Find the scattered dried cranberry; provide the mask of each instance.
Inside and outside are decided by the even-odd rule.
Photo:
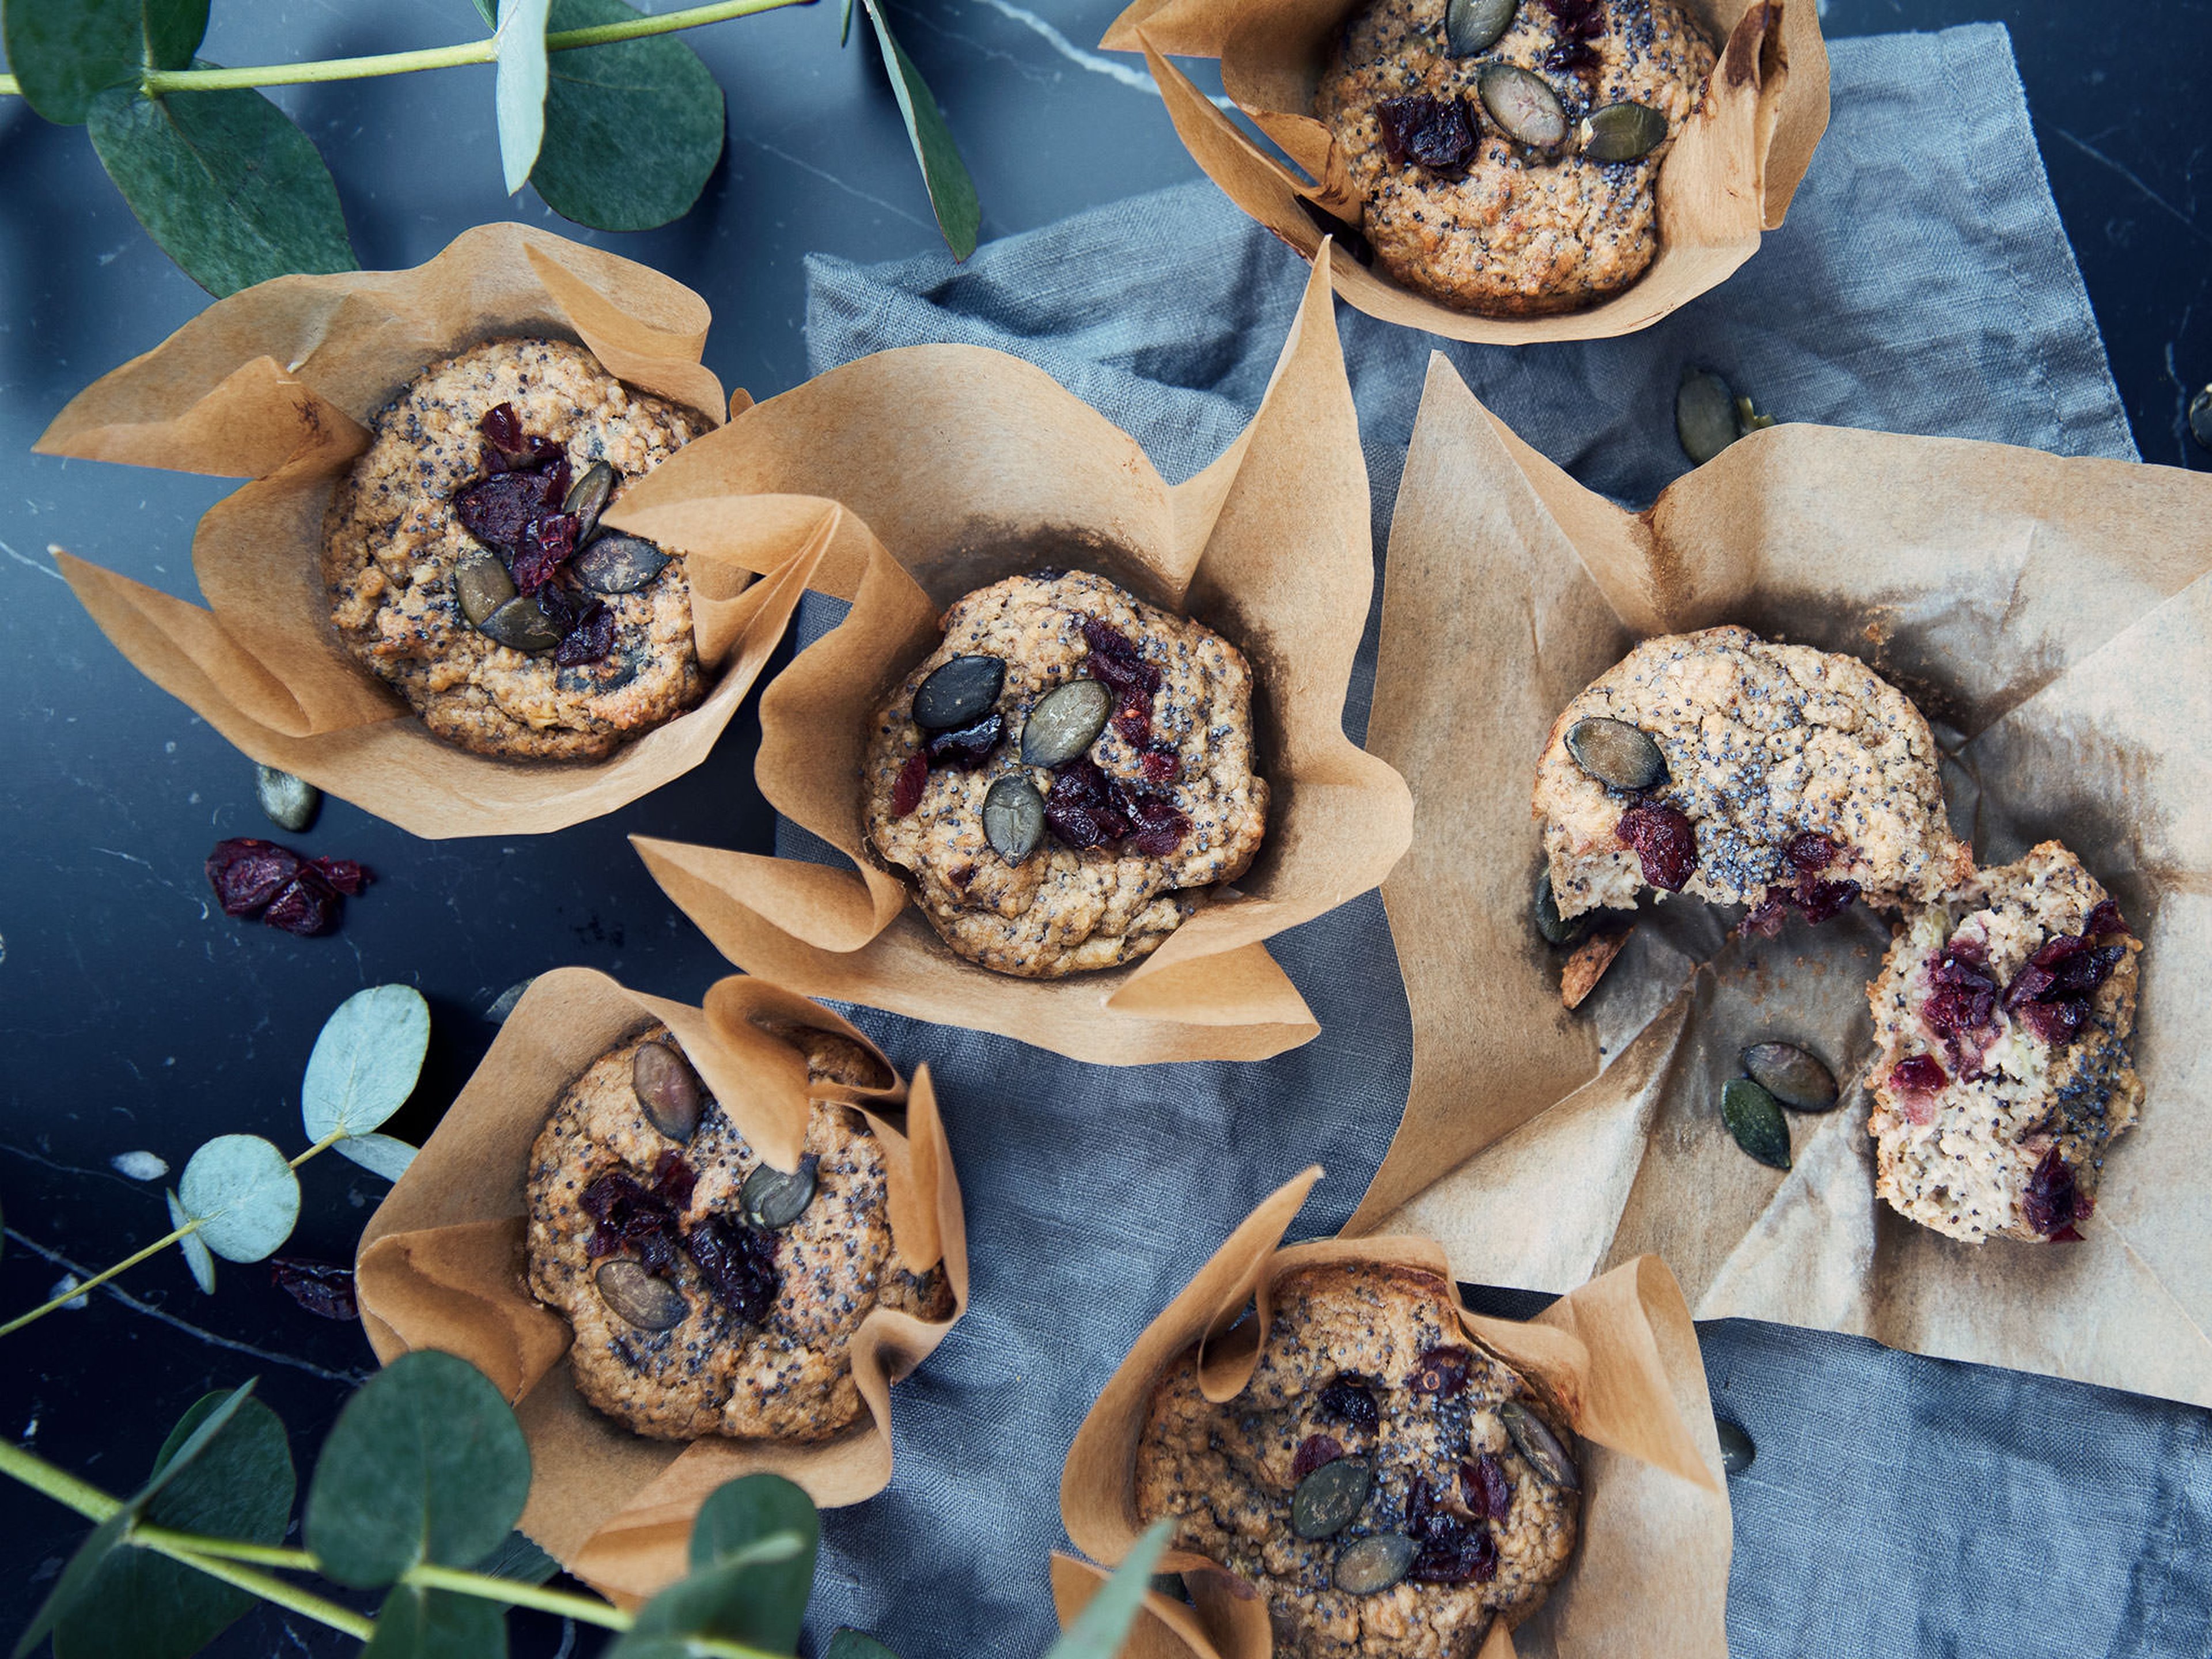
[[[304,861],[329,884],[340,893],[349,896],[357,896],[363,891],[369,880],[368,872],[357,861],[317,855]]]
[[[1907,1093],[1931,1093],[1944,1087],[1948,1083],[1948,1077],[1941,1063],[1931,1055],[1922,1054],[1907,1057],[1893,1067],[1887,1078],[1891,1089]]]
[[[1808,923],[1817,925],[1835,917],[1856,900],[1862,889],[1854,881],[1825,881],[1801,880],[1793,894],[1793,902]]]
[[[534,594],[558,576],[563,565],[574,552],[580,522],[574,514],[554,511],[535,518],[524,526],[510,568],[519,592]]]
[[[2096,946],[2089,942],[2095,935],[2086,929],[2082,935],[2060,935],[2047,940],[2020,970],[2003,994],[2003,1006],[2056,1048],[2070,1042],[2087,1019],[2090,999],[2126,954],[2125,945]],[[2088,927],[2096,926],[2100,917],[2093,911]]]
[[[2087,1214],[2087,1206],[2080,1203],[2074,1172],[2054,1146],[2045,1154],[2032,1174],[2023,1194],[2023,1213],[2030,1228],[2049,1237]]]
[[[1448,1397],[1457,1395],[1465,1388],[1473,1359],[1468,1349],[1455,1346],[1439,1346],[1423,1353],[1417,1363],[1417,1370],[1409,1384],[1416,1392]]]
[[[257,838],[243,837],[219,842],[205,862],[206,874],[224,912],[234,916],[257,916],[266,924],[303,937],[324,933],[335,926],[342,908],[341,895],[357,896],[369,882],[369,872],[356,861],[324,858],[304,859],[287,848]]]
[[[343,1265],[281,1256],[270,1258],[271,1282],[308,1312],[328,1320],[349,1322],[357,1317],[354,1270]]]
[[[206,873],[225,914],[234,916],[252,915],[264,908],[298,870],[302,861],[295,854],[280,845],[253,838],[236,838],[219,842],[206,861]]]
[[[564,458],[562,446],[547,437],[526,435],[512,404],[503,402],[487,411],[478,422],[478,428],[488,442],[483,462],[488,473],[498,474],[535,468],[550,460]]]
[[[1461,1470],[1462,1486],[1469,1510],[1478,1516],[1504,1522],[1510,1515],[1513,1487],[1499,1456],[1486,1451],[1473,1463],[1462,1462]]]
[[[642,1185],[625,1171],[613,1170],[592,1180],[580,1196],[580,1206],[596,1224],[586,1249],[591,1258],[607,1256],[625,1247],[635,1250],[647,1271],[664,1275],[676,1268],[680,1236],[674,1208],[665,1198]]]
[[[477,540],[509,554],[521,547],[526,530],[541,516],[556,510],[566,493],[567,481],[549,472],[498,472],[461,490],[453,498],[454,511],[464,528]]]
[[[1615,830],[1618,842],[1636,850],[1644,880],[1651,886],[1670,891],[1682,890],[1695,868],[1697,852],[1695,830],[1688,817],[1674,808],[1662,804],[1638,804],[1626,811]]]
[[[1172,782],[1182,775],[1179,753],[1171,744],[1155,744],[1145,749],[1139,757],[1140,767],[1147,780],[1157,782]]]
[[[1560,42],[1548,51],[1541,60],[1546,67],[1557,70],[1583,69],[1595,65],[1599,60],[1595,51],[1587,43],[1602,37],[1607,33],[1607,20],[1601,0],[1544,0],[1561,30]]]
[[[1295,1482],[1303,1480],[1316,1469],[1341,1458],[1345,1454],[1343,1446],[1334,1437],[1322,1433],[1307,1437],[1295,1450],[1291,1468],[1291,1480]]]
[[[1168,801],[1157,796],[1143,795],[1131,802],[1138,828],[1129,838],[1129,846],[1139,854],[1153,857],[1164,857],[1178,850],[1188,831],[1188,819]]]
[[[1158,691],[1164,680],[1160,669],[1145,660],[1138,647],[1118,629],[1096,617],[1085,617],[1082,626],[1090,654],[1088,667],[1094,677],[1125,699],[1132,690],[1141,690],[1146,697]]]
[[[2094,906],[2084,927],[2082,937],[2088,939],[2105,937],[2114,933],[2132,934],[2132,931],[2124,921],[2114,902],[2108,898],[2100,901]]]
[[[1830,866],[1844,850],[1824,836],[1808,831],[1794,836],[1782,848],[1783,857],[1797,873],[1792,884],[1768,886],[1743,923],[1744,930],[1771,938],[1778,934],[1792,909],[1802,915],[1808,924],[1819,925],[1842,913],[1857,899],[1862,890],[1857,883],[1847,880],[1826,881],[1817,879],[1818,872]]]
[[[684,1249],[722,1301],[747,1323],[763,1324],[781,1288],[781,1274],[775,1264],[778,1243],[775,1236],[743,1220],[715,1213],[705,1218],[684,1236]]]
[[[985,763],[1002,738],[1005,722],[1002,714],[993,712],[969,726],[931,733],[924,748],[929,765],[970,770]]]
[[[1417,1582],[1450,1583],[1489,1581],[1496,1573],[1498,1560],[1495,1541],[1479,1518],[1472,1523],[1438,1503],[1427,1477],[1415,1474],[1409,1483],[1406,1508],[1406,1531],[1419,1547],[1407,1576]]]
[[[284,886],[270,902],[259,918],[266,924],[300,937],[313,937],[328,932],[336,925],[340,908],[340,896],[303,866],[301,873]]]
[[[921,803],[927,779],[928,760],[925,753],[918,749],[905,763],[894,785],[891,799],[891,809],[894,816],[902,817],[911,813]]]
[[[556,648],[555,661],[558,666],[578,666],[601,660],[612,650],[616,625],[614,613],[604,602],[594,599],[585,607],[580,618],[574,623]]]
[[[1802,873],[1814,874],[1829,866],[1841,850],[1826,836],[1809,831],[1795,836],[1784,848],[1784,855],[1792,866]]]
[[[1998,986],[1984,965],[1984,948],[1978,940],[1955,940],[1928,970],[1931,993],[1922,1008],[1922,1020],[1935,1035],[1946,1040],[1955,1060],[1962,1064],[1984,1048],[1995,1022]]]
[[[653,1192],[678,1212],[690,1206],[696,1188],[696,1173],[678,1152],[671,1147],[665,1150],[656,1162],[653,1173]]]
[[[1371,1433],[1380,1423],[1378,1409],[1367,1379],[1353,1374],[1342,1375],[1326,1386],[1318,1397],[1322,1414]]]
[[[1141,747],[1149,742],[1152,732],[1151,715],[1148,702],[1133,700],[1123,704],[1112,717],[1113,728],[1133,747]]]
[[[1380,100],[1376,106],[1379,131],[1387,157],[1395,167],[1411,161],[1433,173],[1448,175],[1463,169],[1475,151],[1476,141],[1464,103],[1457,99],[1443,99],[1423,94]]]

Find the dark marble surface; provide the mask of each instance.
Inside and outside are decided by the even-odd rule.
[[[483,1010],[512,982],[561,963],[598,966],[643,990],[695,1000],[722,964],[646,877],[623,842],[632,832],[768,849],[770,823],[750,782],[756,726],[741,715],[705,767],[606,820],[545,838],[422,843],[334,801],[298,845],[368,861],[382,877],[333,939],[301,941],[213,912],[199,865],[215,839],[268,831],[252,802],[252,767],[195,717],[126,667],[71,599],[48,553],[53,544],[188,595],[191,528],[227,483],[32,458],[27,447],[68,398],[102,371],[153,344],[206,303],[133,224],[83,140],[0,100],[0,1197],[7,1224],[0,1311],[43,1301],[68,1268],[101,1267],[167,1230],[159,1187],[116,1172],[118,1154],[149,1151],[177,1170],[202,1139],[239,1130],[299,1146],[298,1079],[319,1021],[361,985],[413,981],[434,1006],[433,1050],[422,1086],[390,1130],[419,1140],[491,1040]],[[560,224],[527,194],[511,205],[500,193],[488,70],[471,70],[280,93],[331,161],[364,265],[414,264],[467,225],[509,214],[610,246],[685,280],[714,307],[708,365],[763,397],[804,376],[802,252],[872,259],[924,250],[935,238],[896,112],[868,46],[838,52],[834,5],[729,23],[691,37],[728,92],[731,142],[702,205],[682,223],[641,237],[600,237]],[[2179,425],[2187,390],[2212,378],[2212,214],[2198,215],[2199,177],[2212,187],[2212,147],[2196,134],[2212,36],[2207,0],[2148,0],[2113,29],[2062,0],[1832,0],[1832,36],[1996,18],[2011,24],[2042,151],[2143,454],[2164,465],[2212,465]],[[371,1358],[356,1330],[302,1313],[255,1267],[228,1267],[209,1299],[171,1255],[132,1272],[110,1293],[4,1340],[0,1430],[111,1489],[134,1485],[176,1413],[203,1391],[256,1375],[305,1455]],[[1139,71],[1091,50],[1115,0],[922,0],[891,8],[896,27],[939,92],[977,179],[989,238],[1194,173]],[[389,0],[374,8],[221,0],[206,55],[232,64],[356,54],[464,38],[475,26],[466,0]],[[46,1501],[0,1488],[0,1632],[17,1629],[80,1528]],[[307,1167],[295,1254],[343,1260],[384,1183],[330,1156]],[[350,1646],[306,1620],[262,1613],[233,1630],[218,1652],[347,1651]],[[554,1620],[518,1615],[516,1650],[554,1654],[591,1645]]]

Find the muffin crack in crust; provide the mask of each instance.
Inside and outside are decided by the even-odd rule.
[[[1267,1337],[1252,1379],[1237,1397],[1215,1406],[1199,1391],[1194,1349],[1177,1358],[1156,1385],[1139,1442],[1133,1496],[1143,1521],[1174,1516],[1176,1546],[1220,1561],[1267,1597],[1275,1653],[1285,1659],[1472,1659],[1496,1616],[1516,1624],[1535,1609],[1565,1569],[1579,1527],[1579,1486],[1556,1410],[1509,1366],[1468,1343],[1445,1285],[1425,1273],[1394,1266],[1341,1264],[1292,1269],[1277,1280]],[[1570,1486],[1547,1478],[1506,1424],[1517,1413],[1525,1433],[1548,1435]]]
[[[624,386],[582,348],[562,340],[529,338],[488,341],[430,366],[374,419],[370,444],[331,498],[324,523],[323,572],[339,638],[356,659],[400,692],[436,736],[477,753],[519,759],[594,760],[698,702],[707,684],[695,652],[689,586],[680,556],[637,591],[596,595],[611,613],[612,645],[596,660],[567,664],[499,644],[467,619],[455,590],[456,568],[482,545],[460,525],[452,498],[484,473],[479,421],[501,404],[511,405],[524,431],[561,447],[577,472],[604,459],[617,474],[615,492],[660,464],[710,423],[696,413]]]
[[[940,1267],[915,1275],[897,1263],[890,1236],[883,1150],[860,1113],[839,1103],[815,1103],[799,1173],[812,1179],[802,1208],[787,1218],[745,1187],[762,1163],[679,1056],[696,1122],[684,1136],[665,1133],[639,1095],[639,1054],[650,1047],[678,1055],[667,1030],[657,1025],[600,1057],[563,1094],[532,1150],[528,1185],[528,1281],[531,1292],[573,1326],[570,1364],[579,1390],[592,1405],[652,1438],[689,1439],[708,1434],[810,1443],[834,1436],[854,1422],[864,1408],[851,1374],[850,1342],[868,1313],[880,1304],[935,1322],[950,1316],[951,1292]],[[872,1081],[880,1068],[851,1042],[825,1034],[810,1042],[810,1077]]]

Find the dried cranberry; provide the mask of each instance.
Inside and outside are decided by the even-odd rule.
[[[775,1264],[777,1245],[775,1236],[744,1221],[718,1214],[708,1217],[684,1236],[684,1246],[722,1302],[748,1324],[763,1324],[781,1288],[781,1274]]]
[[[1437,174],[1449,175],[1462,170],[1475,151],[1476,141],[1465,105],[1461,100],[1415,94],[1381,100],[1375,108],[1385,154],[1395,167],[1411,162]]]
[[[970,770],[985,763],[1002,738],[1005,722],[1002,714],[993,712],[969,726],[933,733],[925,746],[930,765]]]
[[[1893,1090],[1908,1093],[1931,1093],[1942,1088],[1948,1083],[1948,1077],[1941,1063],[1931,1055],[1922,1054],[1907,1057],[1893,1068],[1888,1078],[1889,1086]]]
[[[653,1174],[653,1192],[678,1212],[690,1206],[696,1187],[696,1173],[678,1152],[671,1147],[665,1150],[656,1162]]]
[[[518,591],[525,594],[533,594],[553,580],[574,550],[579,522],[574,515],[555,512],[534,519],[523,527],[511,569]]]
[[[579,1197],[580,1206],[596,1224],[586,1249],[590,1258],[611,1255],[624,1247],[634,1250],[647,1271],[664,1275],[676,1268],[680,1237],[673,1208],[665,1198],[649,1190],[624,1170],[611,1170],[592,1180]]]
[[[335,1321],[349,1322],[357,1317],[354,1271],[350,1267],[289,1257],[275,1257],[270,1260],[271,1281],[306,1310],[319,1316]]]
[[[263,912],[260,919],[267,925],[301,937],[315,937],[329,931],[336,925],[341,903],[339,895],[314,872],[303,866],[300,872],[277,893]]]
[[[1146,795],[1137,797],[1131,805],[1138,824],[1128,842],[1133,850],[1146,856],[1161,857],[1173,854],[1180,848],[1188,831],[1188,819],[1169,802],[1157,796]]]
[[[1543,0],[1546,7],[1560,27],[1562,40],[1587,40],[1602,37],[1607,30],[1603,0]]]
[[[1345,1455],[1344,1447],[1334,1437],[1322,1433],[1306,1437],[1297,1448],[1291,1467],[1291,1480],[1295,1482],[1303,1480],[1316,1469]]]
[[[1784,848],[1784,855],[1791,866],[1802,873],[1814,874],[1829,866],[1838,854],[1839,848],[1826,836],[1809,831],[1793,836]]]
[[[1173,782],[1181,776],[1182,769],[1179,753],[1172,744],[1157,744],[1146,748],[1139,757],[1140,767],[1147,780],[1157,782]]]
[[[370,878],[369,872],[357,861],[319,856],[307,859],[305,862],[318,872],[326,883],[341,894],[356,897],[363,891]]]
[[[2125,945],[2099,947],[2089,943],[2102,919],[2094,909],[2082,935],[2058,935],[2046,941],[2019,971],[2003,994],[2003,1006],[2054,1047],[2070,1043],[2087,1018],[2089,999],[2127,953]]]
[[[1082,626],[1090,654],[1089,671],[1126,703],[1133,691],[1140,691],[1146,698],[1158,691],[1164,680],[1161,670],[1145,660],[1138,647],[1119,630],[1096,617],[1085,617]]]
[[[616,628],[615,613],[603,602],[593,599],[584,609],[580,618],[574,622],[556,648],[555,661],[560,666],[580,666],[601,660],[612,650]]]
[[[927,754],[918,750],[905,763],[894,785],[891,798],[891,810],[894,816],[902,817],[911,813],[920,805],[927,780],[928,763]]]
[[[2080,999],[2059,999],[2051,1000],[2027,1002],[2015,1012],[2040,1038],[2055,1048],[2068,1046],[2077,1036],[2087,1018],[2087,1004]]]
[[[1797,908],[1808,923],[1815,925],[1826,921],[1850,907],[1858,897],[1862,888],[1855,881],[1800,881],[1794,896]]]
[[[299,870],[301,861],[296,854],[276,843],[243,836],[220,842],[205,861],[206,874],[224,912],[232,916],[250,916],[264,909]]]
[[[1616,828],[1619,843],[1636,849],[1644,878],[1651,886],[1670,891],[1681,890],[1693,872],[1698,856],[1694,827],[1686,815],[1671,806],[1657,804],[1639,804],[1626,810]]]
[[[2054,1146],[2046,1152],[2031,1175],[2023,1195],[2023,1214],[2029,1226],[2038,1233],[2051,1236],[2087,1212],[2079,1208],[2075,1173]]]
[[[479,432],[502,457],[523,452],[526,447],[520,422],[511,403],[502,402],[486,411],[478,422]]]
[[[1116,732],[1133,747],[1141,747],[1150,741],[1152,729],[1149,701],[1132,696],[1112,717],[1112,723]]]
[[[1780,933],[1793,908],[1790,901],[1792,896],[1789,889],[1769,886],[1759,902],[1747,913],[1741,925],[1743,931],[1771,939]]]
[[[1453,1346],[1439,1346],[1423,1353],[1417,1363],[1417,1370],[1409,1384],[1415,1392],[1447,1397],[1457,1395],[1465,1388],[1472,1363],[1472,1355],[1467,1348]]]
[[[1473,1464],[1462,1462],[1461,1468],[1462,1485],[1470,1510],[1477,1515],[1500,1521],[1509,1518],[1513,1489],[1501,1458],[1486,1451]]]
[[[1378,1425],[1380,1413],[1366,1378],[1346,1373],[1327,1385],[1319,1395],[1319,1406],[1324,1415],[1371,1433]]]
[[[1971,939],[1956,941],[1928,971],[1933,990],[1922,1008],[1923,1021],[1937,1036],[1954,1039],[1982,1030],[1994,1021],[1998,987],[1982,964],[1980,943]]]
[[[1048,825],[1071,848],[1080,850],[1128,836],[1135,826],[1132,820],[1138,808],[1096,763],[1084,757],[1058,769],[1046,799],[1045,814]],[[1165,821],[1146,823],[1147,833],[1164,833]],[[1175,837],[1179,844],[1181,830]]]
[[[2093,939],[2117,933],[2131,934],[2131,931],[2122,917],[2114,902],[2108,898],[2100,901],[2094,906],[2085,925],[2082,937]]]
[[[464,528],[478,541],[511,552],[521,547],[526,529],[541,516],[556,508],[562,496],[553,492],[554,477],[537,472],[508,472],[495,474],[461,489],[453,498],[454,511]]]
[[[1419,1582],[1452,1583],[1486,1581],[1496,1573],[1497,1556],[1494,1540],[1478,1518],[1473,1524],[1437,1502],[1433,1489],[1425,1476],[1414,1475],[1409,1483],[1406,1504],[1405,1529],[1419,1547],[1407,1577]]]

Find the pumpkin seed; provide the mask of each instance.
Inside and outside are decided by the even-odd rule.
[[[1607,163],[1632,161],[1647,155],[1668,137],[1666,116],[1653,107],[1636,102],[1620,102],[1593,111],[1579,124],[1578,137],[1582,153],[1591,160]]]
[[[1735,399],[1738,436],[1747,436],[1753,432],[1771,428],[1777,423],[1777,418],[1770,415],[1758,412],[1751,398],[1746,395],[1738,395]]]
[[[1540,872],[1536,886],[1534,909],[1534,922],[1540,935],[1549,944],[1556,945],[1573,945],[1587,930],[1590,919],[1587,912],[1572,919],[1564,919],[1559,912],[1548,866]]]
[[[1316,1540],[1332,1536],[1350,1523],[1364,1507],[1373,1488],[1372,1468],[1364,1459],[1341,1456],[1315,1469],[1297,1485],[1292,1498],[1291,1530],[1301,1539]]]
[[[972,724],[993,709],[1003,688],[1006,665],[1001,659],[985,654],[964,654],[952,658],[927,677],[916,692],[912,707],[913,719],[926,731],[951,730]]]
[[[1576,762],[1585,772],[1604,784],[1627,790],[1646,790],[1666,777],[1665,760],[1655,741],[1638,727],[1626,722],[1601,716],[1579,720],[1566,732],[1565,744]]]
[[[1355,1540],[1337,1556],[1334,1573],[1335,1587],[1347,1593],[1362,1595],[1376,1594],[1395,1586],[1406,1577],[1419,1551],[1412,1538],[1395,1533],[1374,1534]]]
[[[558,647],[564,632],[552,621],[534,597],[518,595],[495,608],[478,625],[481,631],[497,643],[528,653],[544,653]]]
[[[1727,382],[1713,373],[1686,368],[1678,388],[1675,414],[1679,444],[1694,466],[1705,464],[1741,435],[1733,393]]]
[[[819,1158],[817,1154],[805,1154],[795,1170],[786,1174],[763,1163],[750,1172],[742,1184],[739,1197],[744,1208],[759,1225],[774,1231],[791,1225],[804,1212],[815,1194]]]
[[[670,563],[670,556],[647,539],[610,530],[574,556],[568,566],[580,583],[593,591],[608,595],[635,592],[649,584]]]
[[[1112,710],[1112,695],[1101,682],[1079,678],[1054,689],[1038,702],[1025,720],[1022,738],[1022,757],[1025,764],[1054,768],[1074,760],[1085,753],[1103,729]]]
[[[1723,1119],[1742,1152],[1758,1162],[1784,1171],[1792,1168],[1788,1127],[1774,1097],[1757,1083],[1739,1078],[1725,1084],[1721,1102]]]
[[[2197,393],[2188,406],[2187,417],[2191,434],[2200,446],[2212,450],[2212,386],[2207,386]]]
[[[690,1310],[684,1297],[673,1286],[647,1272],[639,1261],[620,1257],[604,1263],[594,1274],[596,1286],[603,1301],[614,1313],[635,1328],[653,1331],[668,1329],[681,1322]]]
[[[987,842],[1009,866],[1020,866],[1035,850],[1043,837],[1045,803],[1042,794],[1027,777],[1017,775],[997,780],[987,793],[982,808],[982,823]]]
[[[1834,1074],[1818,1058],[1795,1044],[1769,1041],[1742,1048],[1739,1058],[1748,1078],[1771,1095],[1781,1106],[1802,1112],[1826,1112],[1837,1104],[1839,1091]]]
[[[563,501],[562,511],[578,518],[574,544],[580,548],[590,540],[611,495],[616,479],[615,471],[608,462],[602,460],[592,463],[572,484]]]
[[[1454,58],[1472,57],[1489,49],[1510,27],[1517,12],[1518,0],[1449,0],[1445,15],[1445,31],[1448,55]]]
[[[494,611],[515,596],[516,587],[507,568],[495,554],[481,549],[467,552],[456,565],[453,579],[456,599],[464,615],[472,626],[481,629]]]
[[[1509,138],[1533,149],[1547,151],[1558,149],[1567,138],[1567,119],[1559,99],[1547,82],[1528,70],[1502,63],[1485,64],[1478,78],[1477,89],[1484,107]]]
[[[1538,1414],[1516,1400],[1506,1400],[1499,1408],[1500,1417],[1515,1447],[1539,1476],[1548,1484],[1569,1491],[1580,1491],[1579,1475],[1577,1465],[1551,1427]]]
[[[1755,1445],[1751,1437],[1738,1424],[1716,1415],[1715,1423],[1724,1472],[1729,1475],[1736,1474],[1749,1468],[1755,1459]]]
[[[633,1064],[633,1087],[642,1110],[656,1129],[674,1140],[687,1141],[696,1130],[706,1102],[702,1083],[682,1054],[666,1043],[653,1042],[640,1045]]]
[[[292,833],[307,830],[317,814],[322,795],[315,787],[290,774],[268,766],[257,764],[257,799],[265,816],[277,826]]]

